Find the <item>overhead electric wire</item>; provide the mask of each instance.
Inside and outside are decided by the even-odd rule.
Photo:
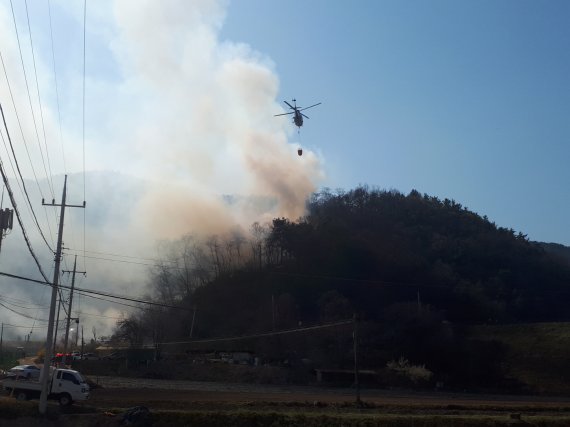
[[[67,171],[63,139],[62,124],[60,106],[58,85],[56,67],[55,52],[53,34],[52,21],[50,0],[47,1],[48,7],[49,23],[50,31],[51,47],[53,67],[54,79],[54,84],[56,96],[56,103],[58,115],[60,142],[62,150],[62,155],[64,170],[67,175]]]
[[[52,193],[53,195],[53,187],[52,174],[46,135],[42,104],[41,101],[38,78],[36,65],[34,48],[33,43],[32,32],[29,17],[28,9],[27,0],[24,0],[29,34],[30,38],[30,43],[33,63],[36,85],[40,115],[41,122],[44,140],[44,144],[46,152],[46,156],[48,167],[49,172],[48,181],[51,185]]]
[[[39,231],[41,236],[51,252],[54,252],[52,248],[46,238],[42,230],[32,205],[19,165],[16,157],[15,152],[9,131],[7,125],[3,108],[0,101],[0,111],[2,118],[3,124],[6,132],[7,138],[9,142],[18,174],[22,182],[23,191],[26,199],[30,208],[35,223]]]
[[[8,297],[4,295],[2,295],[1,297],[0,295],[0,300],[4,301],[8,303],[13,303],[13,302],[21,304],[31,304],[36,306],[40,306],[40,304],[38,304],[31,302],[28,300],[20,299],[18,298]]]
[[[64,141],[63,137],[61,111],[59,98],[59,94],[57,74],[54,39],[53,36],[53,31],[51,9],[51,4],[50,0],[47,1],[48,7],[48,13],[49,21],[50,35],[52,58],[54,81],[55,92],[56,96],[56,103],[58,116],[59,132],[59,139],[61,147],[61,151],[65,175],[68,175],[66,163]],[[69,216],[69,220],[71,232],[71,237],[75,246],[75,231],[73,221],[73,216]]]
[[[22,328],[29,329],[45,329],[49,326],[31,326],[33,327],[22,325],[15,325],[7,323],[3,323],[4,327]]]
[[[354,320],[350,319],[351,320],[344,320],[336,322],[305,327],[276,331],[230,337],[224,337],[205,339],[198,339],[189,341],[169,342],[156,343],[162,345],[185,344],[208,343],[214,342],[231,341],[265,337],[281,335],[314,330],[322,329],[344,325],[353,324]]]
[[[160,307],[176,309],[186,311],[192,311],[192,309],[146,300],[119,295],[108,292],[79,287],[75,286],[73,290],[80,293],[97,295],[115,299],[128,301],[143,304]],[[49,281],[43,281],[13,274],[2,272],[0,272],[0,275],[23,280],[44,285],[53,286]],[[67,289],[71,289],[71,286],[59,285],[61,287]]]
[[[11,312],[15,313],[16,314],[29,319],[34,320],[34,322],[48,322],[48,320],[41,319],[37,319],[34,317],[24,313],[21,313],[6,305],[1,302],[0,301],[0,306],[3,307]]]
[[[43,307],[37,306],[37,305],[33,307],[21,305],[19,305],[23,303],[14,302],[13,299],[11,302],[9,299],[0,296],[0,303],[5,303],[15,307],[27,310],[46,310],[50,308],[48,307]]]
[[[134,256],[113,253],[94,251],[86,250],[83,252],[105,255],[113,256],[123,258],[136,259],[141,260],[154,261],[158,263],[163,262],[171,263],[175,263],[176,261],[163,260],[155,258],[138,257]],[[82,250],[80,249],[67,249],[70,251],[78,252],[82,252]]]
[[[95,317],[107,318],[112,319],[118,320],[122,319],[122,317],[114,316],[110,316],[99,314],[87,312],[82,312],[82,316]]]
[[[86,297],[111,303],[120,305],[133,308],[141,309],[141,307],[135,305],[124,303],[106,298],[95,296],[87,293],[83,293],[80,291],[77,293],[81,294]],[[145,311],[149,311],[160,312],[159,310],[154,310],[146,308]]]
[[[36,120],[28,82],[27,75],[25,68],[19,35],[13,6],[13,2],[14,1],[10,0],[10,2],[13,20],[17,41],[25,83],[29,102],[36,135],[45,174],[48,181],[48,185],[51,192],[52,198],[55,198],[53,188],[51,185],[50,177],[48,174],[42,149]]]
[[[87,0],[84,0],[83,33],[83,86],[82,109],[82,127],[83,159],[83,200],[86,201],[86,173],[85,150],[85,111],[86,99],[85,95],[86,91],[86,25],[86,12]],[[86,213],[84,208],[83,213],[83,245],[84,253],[85,255],[86,241]],[[86,267],[85,256],[83,258],[83,268],[86,272]]]
[[[46,283],[51,285],[41,266],[37,257],[33,249],[25,229],[20,213],[18,209],[17,204],[5,173],[2,161],[0,159],[0,173],[3,179],[11,201],[13,209],[15,213],[23,235],[25,241],[28,249],[37,266],[40,273],[44,279]]]
[[[148,266],[155,267],[162,267],[168,269],[180,270],[184,270],[185,269],[181,267],[169,266],[165,266],[161,264],[155,264],[138,262],[134,261],[115,259],[109,258],[99,257],[84,255],[85,258],[94,259],[113,262],[126,263],[131,264]]]
[[[31,158],[20,118],[11,86],[3,56],[0,50],[0,60],[1,60],[5,77],[10,96],[22,139],[30,165],[39,193],[43,199],[44,196]],[[48,229],[51,237],[52,233],[47,211],[47,210],[44,206],[44,210],[46,217]],[[33,211],[33,208],[26,189],[26,196],[28,201],[29,209]],[[25,189],[26,187],[21,172],[18,173]],[[12,152],[16,161],[14,149],[11,142]],[[44,236],[40,229],[40,233]],[[50,250],[54,251],[50,247]],[[36,222],[37,224],[37,217]],[[53,240],[52,245],[53,247]]]

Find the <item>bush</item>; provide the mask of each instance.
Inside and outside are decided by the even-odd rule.
[[[397,361],[393,360],[387,363],[387,368],[392,371],[396,372],[396,373],[405,377],[410,380],[415,384],[429,382],[433,376],[433,372],[432,372],[423,365],[412,365],[408,360],[402,357]]]
[[[45,354],[46,352],[45,348],[41,348],[37,353],[36,355],[36,359],[34,359],[34,362],[37,363],[43,363],[45,358]]]

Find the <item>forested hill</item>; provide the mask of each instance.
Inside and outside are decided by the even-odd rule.
[[[544,249],[545,251],[550,253],[558,257],[562,260],[570,264],[570,247],[565,246],[557,243],[545,243],[541,242],[540,244]]]
[[[297,223],[282,219],[275,219],[261,248],[257,252],[258,262],[253,262],[249,268],[218,279],[197,291],[193,298],[207,311],[214,305],[218,314],[231,310],[236,316],[235,328],[263,329],[256,325],[256,319],[268,318],[269,298],[284,295],[288,306],[296,306],[296,311],[287,315],[302,320],[322,320],[326,318],[344,318],[356,310],[371,321],[380,320],[389,307],[399,303],[412,302],[428,305],[449,321],[465,323],[490,323],[556,320],[569,319],[566,301],[570,295],[570,268],[557,257],[547,253],[541,245],[529,241],[525,235],[496,225],[452,200],[443,200],[413,191],[407,196],[395,191],[383,191],[364,187],[341,193],[322,192],[314,195],[308,205],[308,215]],[[217,315],[212,315],[211,326],[215,325]],[[258,317],[250,311],[263,311]]]
[[[350,318],[357,312],[365,322],[402,324],[402,315],[414,324],[414,315],[430,313],[431,321],[455,324],[505,323],[570,320],[567,302],[570,296],[570,264],[545,250],[541,244],[530,242],[525,235],[496,225],[452,200],[443,200],[413,191],[409,195],[363,187],[346,192],[319,192],[308,201],[307,216],[295,222],[278,218],[267,226],[253,224],[251,237],[238,235],[213,237],[204,241],[188,236],[173,244],[171,258],[150,277],[152,297],[161,302],[185,306],[187,311],[174,310],[164,314],[165,318],[147,315],[136,316],[119,326],[118,331],[134,344],[160,330],[164,340],[177,340],[192,333],[194,337],[228,336],[295,327],[299,325]],[[172,326],[166,330],[158,327],[165,321]],[[129,330],[141,331],[133,335]]]
[[[541,246],[531,242],[520,232],[500,227],[451,200],[442,200],[412,191],[407,197],[399,193],[359,188],[343,194],[322,193],[315,196],[309,205],[309,214],[305,222],[300,224],[284,224],[284,232],[274,229],[274,235],[282,235],[283,247],[293,256],[295,267],[305,272],[341,277],[385,281],[401,284],[416,283],[431,305],[443,307],[454,320],[529,320],[565,316],[566,310],[557,302],[566,299],[570,290],[570,269],[544,251]]]
[[[320,192],[308,202],[307,216],[297,221],[276,218],[267,226],[255,223],[248,238],[238,233],[201,240],[188,235],[172,245],[171,256],[150,278],[152,298],[179,308],[141,311],[118,323],[114,339],[127,341],[134,346],[147,342],[177,342],[204,338],[209,350],[213,350],[212,337],[233,337],[349,319],[355,314],[361,319],[361,354],[363,366],[380,367],[401,357],[427,366],[458,384],[473,384],[502,380],[503,344],[479,339],[469,334],[471,325],[570,320],[567,301],[570,295],[570,264],[513,230],[500,227],[451,200],[441,200],[413,191],[409,194],[357,187],[349,192]],[[220,342],[217,350],[248,349],[267,358],[310,359],[319,366],[350,367],[350,330],[338,329],[288,337]]]

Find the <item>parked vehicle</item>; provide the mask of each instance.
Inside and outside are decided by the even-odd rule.
[[[99,360],[99,358],[96,354],[92,353],[86,353],[82,355],[82,359],[85,360]]]
[[[39,378],[40,374],[40,370],[37,366],[33,365],[20,365],[12,368],[8,371],[8,376],[11,377],[30,379],[35,379]]]
[[[87,400],[89,397],[89,386],[79,372],[68,369],[53,369],[49,380],[48,389],[49,390],[48,399],[58,400],[61,406],[66,406],[70,405],[75,401]],[[39,381],[24,381],[11,378],[7,378],[2,381],[2,387],[18,400],[26,400],[40,397],[42,385]]]
[[[125,358],[125,354],[122,352],[114,352],[110,354],[103,357],[102,359],[109,360],[118,360],[123,359]]]

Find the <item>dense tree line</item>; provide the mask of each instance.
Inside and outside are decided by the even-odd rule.
[[[462,382],[482,381],[488,376],[499,378],[501,350],[498,344],[475,342],[465,338],[460,331],[468,324],[568,320],[566,305],[570,282],[570,263],[511,229],[501,227],[452,200],[422,195],[414,190],[407,195],[397,192],[360,187],[347,192],[326,190],[316,194],[308,201],[306,217],[294,221],[278,217],[270,224],[254,224],[249,232],[199,239],[188,236],[170,244],[163,264],[152,272],[149,297],[187,310],[145,310],[118,323],[116,335],[136,345],[148,340],[155,342],[205,337],[240,335],[350,318],[356,312],[362,323],[362,362],[368,366],[381,366],[401,356]],[[291,349],[299,357],[311,357],[326,365],[345,366],[350,365],[350,334],[324,332],[313,336],[247,343],[258,351],[281,352]]]

